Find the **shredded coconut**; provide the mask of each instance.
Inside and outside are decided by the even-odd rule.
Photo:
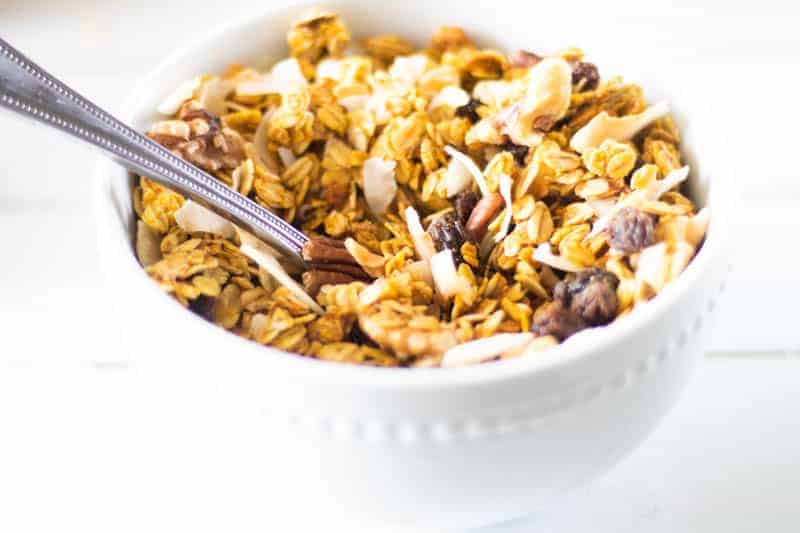
[[[444,249],[431,257],[430,262],[430,268],[434,282],[437,291],[443,298],[448,299],[463,291],[469,290],[470,288],[464,279],[459,276],[456,269],[451,249]]]
[[[480,170],[471,158],[449,145],[444,147],[445,152],[464,166],[472,175],[477,183],[482,195],[486,195],[490,193],[488,186],[482,173]]]
[[[372,213],[376,215],[380,215],[384,214],[394,198],[398,189],[395,177],[395,173],[396,161],[388,161],[377,157],[373,157],[366,160],[363,166],[362,174],[364,195],[367,203]]]
[[[227,111],[227,107],[225,100],[229,93],[233,90],[232,82],[215,77],[204,83],[199,92],[198,99],[203,108],[218,116],[224,115]]]
[[[201,81],[201,77],[196,77],[182,83],[157,106],[157,111],[164,115],[171,116],[175,114],[183,103],[193,97],[195,91],[200,87]]]
[[[173,214],[176,222],[180,228],[187,232],[202,232],[211,233],[229,239],[233,238],[235,234],[234,227],[232,223],[209,209],[191,200],[187,200],[180,209]]]
[[[512,219],[512,211],[511,188],[514,181],[506,174],[501,174],[499,177],[499,191],[504,200],[505,204],[503,215],[503,219],[498,233],[495,235],[494,240],[497,244],[505,238],[508,233]]]
[[[405,211],[406,223],[417,253],[422,260],[429,261],[436,253],[435,246],[431,237],[424,229],[421,224],[419,216],[413,206],[408,206]]]
[[[252,238],[242,242],[240,249],[242,253],[250,258],[266,271],[279,283],[284,286],[311,309],[316,313],[321,315],[325,312],[304,289],[293,279],[289,275],[272,254],[272,249],[256,238]]]
[[[273,66],[270,72],[255,80],[248,80],[240,82],[236,87],[237,94],[244,96],[259,96],[269,94],[285,94],[294,92],[309,85],[301,70],[299,64],[295,58],[291,58],[280,61]]]
[[[649,107],[642,113],[620,117],[612,117],[605,111],[598,114],[577,132],[573,135],[569,145],[580,154],[591,148],[595,148],[601,145],[604,140],[611,139],[617,141],[625,141],[630,139],[649,124],[669,113],[669,106],[667,102],[662,102]]]

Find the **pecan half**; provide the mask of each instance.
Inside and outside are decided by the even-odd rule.
[[[355,277],[343,272],[324,270],[310,270],[302,274],[302,280],[304,288],[312,297],[316,298],[322,287],[328,285],[346,284],[355,281],[365,279]]]
[[[358,266],[357,262],[345,247],[344,242],[338,240],[325,237],[316,237],[311,239],[303,246],[302,253],[303,259],[309,263],[334,264],[348,264]]]
[[[470,239],[476,242],[480,242],[486,232],[489,225],[501,210],[504,205],[504,198],[498,193],[493,193],[485,196],[476,204],[468,220],[465,230]]]
[[[315,237],[305,244],[302,251],[302,255],[308,266],[309,270],[302,275],[303,283],[308,293],[315,297],[323,285],[332,284],[349,283],[353,281],[369,281],[374,278],[364,270],[350,253],[342,241],[325,237]]]

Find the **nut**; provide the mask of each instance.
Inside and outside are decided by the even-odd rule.
[[[346,264],[358,266],[357,262],[346,248],[344,242],[339,240],[322,237],[318,237],[310,240],[303,246],[302,253],[303,259],[309,263],[314,264]]]
[[[471,214],[467,223],[465,230],[470,239],[476,242],[480,242],[486,232],[489,225],[501,210],[504,205],[503,197],[498,193],[493,193],[483,197],[476,205]]]
[[[326,285],[332,285],[347,284],[359,280],[359,279],[345,272],[313,269],[302,273],[302,279],[304,288],[312,297],[316,298],[322,287]]]

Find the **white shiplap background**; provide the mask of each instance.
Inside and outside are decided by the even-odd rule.
[[[729,177],[744,197],[736,220],[739,248],[719,317],[709,360],[678,407],[645,446],[607,476],[574,496],[554,518],[539,518],[497,529],[504,531],[591,531],[671,532],[796,531],[800,516],[793,496],[800,487],[800,436],[796,429],[799,331],[794,313],[800,289],[797,261],[798,208],[800,204],[797,91],[800,86],[800,7],[777,1],[573,2],[573,18],[563,21],[566,41],[592,50],[592,42],[580,42],[581,29],[597,23],[592,13],[614,13],[616,21],[607,29],[626,73],[669,69],[682,92],[707,103],[707,111],[728,140],[735,175]],[[206,417],[187,417],[178,404],[164,406],[131,368],[96,370],[87,363],[118,347],[115,331],[106,325],[97,268],[91,200],[94,154],[54,133],[0,113],[0,425],[0,531],[146,531],[221,530],[251,531],[268,520],[242,511],[259,506],[253,493],[234,490],[246,478],[237,474],[259,467],[230,452],[241,444],[251,453],[256,437],[211,405]],[[116,110],[130,86],[166,53],[222,21],[264,9],[276,2],[243,0],[176,2],[147,0],[0,0],[0,35],[107,109]],[[530,24],[533,44],[539,20],[535,2],[497,2],[498,9],[518,9],[522,24]],[[209,422],[229,436],[209,439]],[[194,469],[202,463],[206,469],[201,483]],[[365,9],[380,9],[380,2],[364,1]],[[283,531],[306,530],[284,524]],[[162,398],[170,395],[169,387],[161,387]]]

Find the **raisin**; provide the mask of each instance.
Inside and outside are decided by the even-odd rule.
[[[460,252],[461,247],[465,241],[465,235],[464,228],[455,212],[448,212],[434,220],[429,226],[427,230],[431,236],[438,252],[447,249],[452,250],[455,263],[458,264],[463,261]]]
[[[569,275],[554,288],[554,298],[562,303],[589,325],[596,326],[609,323],[616,317],[618,305],[616,289],[619,283],[618,279],[613,273],[593,267],[588,269]]]
[[[539,336],[550,335],[554,336],[560,340],[563,340],[580,331],[588,326],[581,317],[575,313],[560,300],[555,300],[539,306],[533,315],[531,331]]]
[[[528,146],[514,144],[513,142],[509,141],[500,146],[500,149],[511,153],[516,161],[520,166],[525,166],[525,160],[528,154],[529,150]]]
[[[463,191],[456,195],[453,201],[454,208],[457,216],[463,227],[466,225],[472,212],[480,198],[477,192],[471,191]]]
[[[625,207],[615,214],[609,223],[608,238],[610,246],[624,253],[635,253],[654,243],[655,237],[655,217],[640,210],[632,207]]]
[[[592,90],[597,87],[600,79],[598,69],[593,63],[587,62],[579,62],[573,67],[572,76],[572,82],[577,88],[578,92],[586,90]]]
[[[204,295],[200,295],[195,299],[189,301],[189,309],[209,321],[213,321],[213,313],[214,299]]]
[[[466,118],[474,123],[479,121],[480,117],[477,112],[478,107],[482,105],[480,101],[476,99],[471,98],[469,102],[461,107],[457,108],[455,112],[456,116]]]

